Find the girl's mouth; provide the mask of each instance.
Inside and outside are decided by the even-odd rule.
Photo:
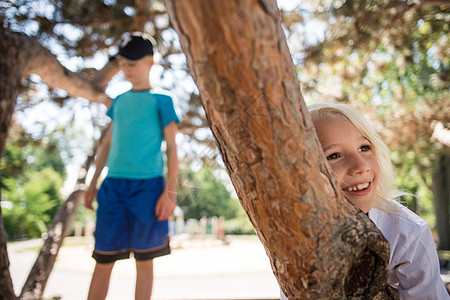
[[[361,191],[367,189],[370,185],[369,181],[364,183],[362,183],[347,187],[342,190],[346,191],[350,191],[348,192],[355,191]]]

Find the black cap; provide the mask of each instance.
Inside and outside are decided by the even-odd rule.
[[[153,56],[154,52],[153,51],[153,44],[152,40],[141,33],[133,33],[122,40],[119,44],[119,50],[118,55],[130,60],[138,60],[142,58],[147,55]]]

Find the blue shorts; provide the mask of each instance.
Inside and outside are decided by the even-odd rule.
[[[95,252],[106,254],[109,252],[115,253],[119,252],[124,253],[132,251],[135,252],[149,252],[161,250],[168,247],[168,220],[162,221],[158,221],[155,215],[155,209],[156,203],[164,188],[164,181],[163,177],[142,180],[136,179],[106,178],[102,184],[97,196],[98,203],[96,229],[94,234],[95,240]]]

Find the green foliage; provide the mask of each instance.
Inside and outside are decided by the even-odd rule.
[[[253,227],[250,221],[246,215],[242,215],[242,216],[228,220],[224,222],[224,230],[225,234],[236,235],[250,235],[255,234],[254,228]]]
[[[65,167],[55,143],[45,140],[35,140],[23,133],[23,129],[17,126],[12,126],[10,137],[7,143],[4,155],[1,162],[2,176],[2,215],[8,239],[15,239],[27,237],[40,237],[47,229],[63,200],[59,191],[63,185],[66,174]],[[24,144],[24,140],[16,138],[19,136],[24,137],[30,141]]]
[[[198,220],[204,216],[208,217],[219,216],[229,219],[236,217],[242,209],[237,199],[233,198],[221,179],[214,175],[214,171],[208,168],[204,167],[197,172],[190,170],[181,174],[179,179],[180,185],[178,199],[179,206],[185,211],[185,219],[193,218]]]
[[[310,1],[314,17],[308,17],[325,26],[325,37],[317,43],[304,47],[304,58],[298,64],[304,96],[307,102],[335,101],[349,103],[363,112],[373,124],[393,152],[392,158],[397,171],[397,182],[400,188],[416,196],[404,199],[411,208],[433,223],[433,198],[429,188],[437,159],[445,151],[445,147],[432,137],[435,123],[449,124],[450,91],[447,83],[450,77],[450,36],[448,31],[450,16],[449,5],[435,5],[422,2],[416,4],[405,2],[354,0],[356,1]]]
[[[5,227],[8,237],[13,239],[27,237],[38,237],[45,232],[62,201],[59,191],[63,184],[63,179],[60,174],[50,167],[46,167],[39,171],[26,171],[20,179],[16,179],[11,177],[3,179],[4,188],[2,192],[2,212]]]

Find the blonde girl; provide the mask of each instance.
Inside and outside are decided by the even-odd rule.
[[[394,181],[393,170],[388,148],[380,137],[359,112],[348,105],[331,103],[319,103],[308,107],[321,145],[328,162],[333,170],[344,195],[351,202],[368,215],[385,237],[390,245],[390,255],[388,285],[398,289],[400,299],[449,299],[449,295],[440,276],[440,270],[438,258],[431,230],[426,222],[414,213],[396,201],[401,192],[396,189]]]

